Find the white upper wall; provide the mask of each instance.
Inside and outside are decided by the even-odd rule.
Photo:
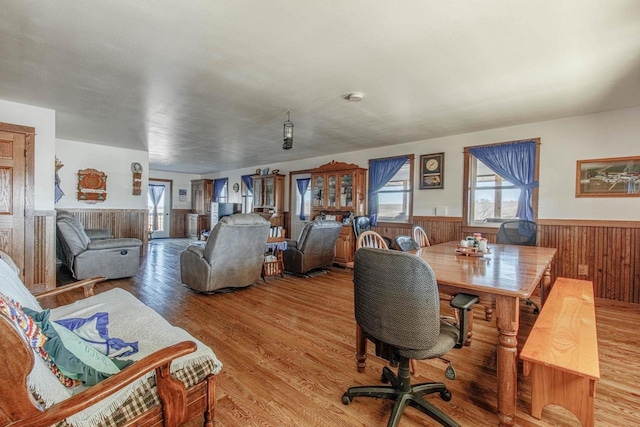
[[[55,148],[55,111],[23,104],[0,100],[0,122],[31,127],[35,127],[35,154],[34,195],[35,199],[34,210],[52,210],[54,205]]]
[[[287,174],[291,171],[315,168],[332,160],[354,163],[367,168],[369,159],[414,153],[416,159],[415,168],[414,215],[422,216],[435,215],[435,207],[445,207],[448,216],[462,216],[463,162],[463,147],[540,137],[541,143],[539,207],[539,219],[640,220],[640,198],[629,197],[593,198],[575,198],[576,160],[613,157],[640,156],[640,107],[632,108],[489,130],[348,153],[336,156],[327,156],[288,162],[257,166],[207,176],[208,178],[229,177],[230,185],[240,181],[240,175],[255,173],[256,167],[269,167],[287,175],[285,186],[285,210],[288,210],[289,183]],[[418,190],[419,163],[420,155],[445,152],[445,176],[444,189]],[[240,196],[230,192],[230,201],[240,201]],[[293,150],[297,144],[312,143],[295,141]]]
[[[147,209],[147,188],[149,175],[148,160],[148,153],[144,151],[116,148],[100,145],[68,140],[57,139],[55,149],[56,156],[65,165],[58,172],[61,183],[61,187],[65,194],[55,205],[56,208],[86,208],[109,209]],[[107,176],[107,197],[104,202],[89,204],[77,199],[78,170],[91,168],[104,172]],[[132,162],[138,162],[143,166],[141,195],[133,195],[133,174],[131,168]]]
[[[414,190],[414,215],[434,215],[436,206],[444,206],[449,216],[462,216],[462,163],[464,147],[519,139],[541,137],[539,219],[554,219],[640,220],[640,198],[575,198],[576,160],[630,156],[640,156],[640,107],[631,108],[446,137],[381,148],[274,164],[262,165],[210,175],[175,174],[148,170],[148,154],[143,151],[115,148],[75,141],[55,140],[55,111],[37,107],[0,100],[0,121],[25,126],[36,128],[35,165],[35,210],[50,210],[54,208],[54,191],[55,161],[56,154],[65,166],[59,172],[62,187],[65,194],[55,207],[92,207],[86,203],[77,201],[77,170],[87,168],[95,168],[108,174],[107,202],[94,205],[101,208],[145,209],[147,205],[146,190],[149,176],[174,180],[173,208],[191,209],[190,179],[229,177],[229,202],[241,202],[240,193],[235,193],[230,189],[242,174],[253,174],[257,168],[269,167],[287,175],[285,186],[285,210],[288,210],[289,187],[288,176],[289,171],[315,168],[334,159],[367,167],[369,159],[404,154],[414,154],[416,158],[415,182],[418,183],[418,163],[420,155],[441,152],[445,153],[445,188],[441,190]],[[132,196],[132,175],[130,166],[135,160],[144,166],[142,196]],[[187,189],[187,200],[180,203],[178,193],[180,188]],[[294,151],[296,144],[317,143],[321,141],[294,141]]]

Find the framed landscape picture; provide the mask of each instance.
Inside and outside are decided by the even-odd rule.
[[[640,156],[628,157],[610,158],[586,160],[578,160],[576,168],[576,197],[640,197]]]
[[[436,154],[420,155],[420,189],[444,189],[444,153],[434,153]]]

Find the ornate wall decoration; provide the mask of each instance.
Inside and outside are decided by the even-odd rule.
[[[131,165],[131,169],[133,174],[133,188],[132,195],[141,195],[142,173],[143,169],[141,164],[137,162],[133,162]]]
[[[106,184],[107,182],[107,175],[100,171],[93,169],[84,169],[78,171],[78,200],[91,204],[105,201],[107,196]]]

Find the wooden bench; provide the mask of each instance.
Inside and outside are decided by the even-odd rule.
[[[583,426],[594,426],[594,413],[595,383],[600,377],[593,289],[593,282],[559,277],[556,281],[535,324],[520,354],[523,364],[524,374],[531,377],[531,413],[533,417],[540,419],[544,407],[549,404],[556,404],[564,407],[577,416]]]

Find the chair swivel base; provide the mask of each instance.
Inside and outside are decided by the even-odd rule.
[[[396,401],[386,427],[396,427],[407,404],[421,411],[445,426],[455,427],[460,425],[436,407],[422,398],[422,395],[438,392],[443,400],[447,401],[451,400],[451,393],[443,383],[422,383],[410,385],[409,361],[406,359],[400,362],[398,377],[386,367],[383,367],[382,380],[390,382],[390,386],[358,386],[349,388],[342,396],[342,403],[348,405],[354,397],[371,397],[387,399]]]

